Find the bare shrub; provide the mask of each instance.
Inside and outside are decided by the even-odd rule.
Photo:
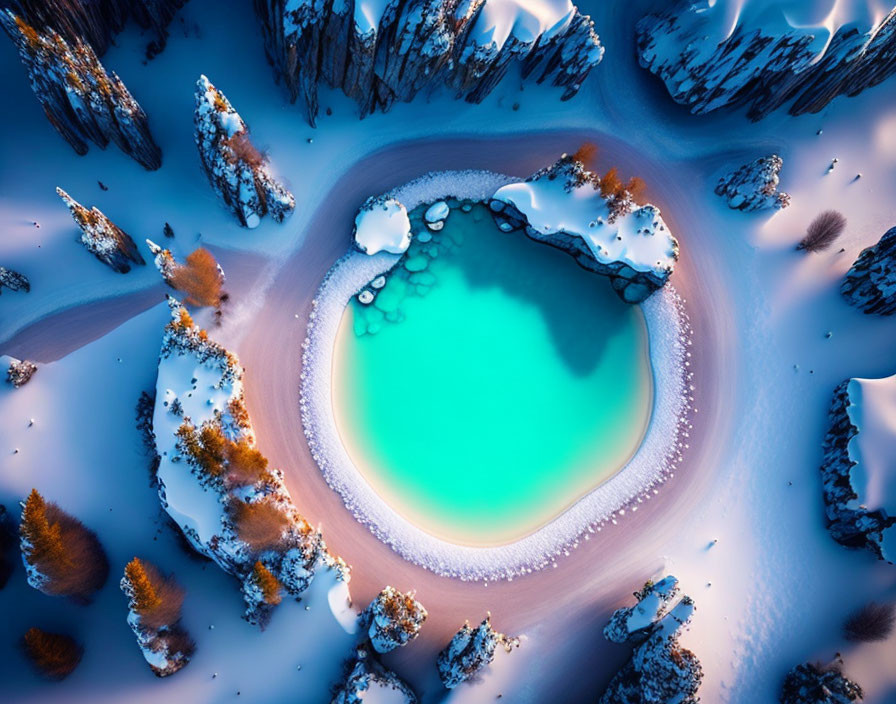
[[[26,632],[22,640],[22,647],[26,656],[40,673],[49,679],[56,680],[63,679],[75,670],[80,661],[83,654],[83,648],[72,638],[63,634],[52,633],[33,627]]]
[[[172,287],[186,294],[185,302],[191,305],[202,306],[217,306],[221,301],[222,296],[223,278],[213,255],[206,248],[199,248],[187,256],[184,264],[176,265],[170,275],[168,282]]]
[[[288,524],[288,518],[281,509],[272,503],[261,501],[249,504],[241,501],[237,501],[231,506],[238,537],[254,551],[261,551],[275,546],[282,540],[284,532]]]
[[[810,224],[804,237],[797,246],[797,250],[804,250],[810,252],[818,252],[829,248],[845,229],[846,223],[845,217],[837,211],[829,210],[821,213]]]
[[[893,630],[895,614],[893,604],[883,604],[871,602],[860,609],[847,620],[844,626],[844,634],[847,640],[858,642],[870,642],[886,640]]]

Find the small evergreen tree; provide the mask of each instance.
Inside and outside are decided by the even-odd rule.
[[[159,629],[172,627],[180,621],[185,591],[171,576],[165,576],[153,564],[135,557],[126,565],[122,587],[129,599],[129,608],[138,615],[141,623],[152,628]]]
[[[254,551],[260,551],[274,547],[282,540],[284,532],[289,524],[289,519],[277,505],[263,500],[252,503],[246,503],[242,501],[235,501],[232,510],[238,537]]]
[[[60,680],[72,673],[81,660],[83,649],[75,640],[66,635],[47,632],[33,626],[25,634],[22,640],[22,646],[26,656],[40,673],[49,679]]]
[[[125,576],[130,583],[132,607],[135,612],[142,615],[150,612],[158,608],[162,602],[149,577],[143,563],[135,556],[125,567]]]
[[[34,487],[24,505],[20,530],[23,553],[28,564],[36,566],[45,565],[64,565],[68,562],[62,540],[61,529],[58,524],[51,524],[48,519],[46,502]]]
[[[282,586],[279,581],[262,562],[256,561],[253,567],[252,578],[262,595],[265,604],[272,606],[278,605],[282,600],[281,592]]]
[[[246,439],[242,439],[237,442],[229,444],[227,450],[228,470],[228,479],[232,484],[240,486],[254,484],[258,482],[268,482],[273,478],[267,469],[268,461],[260,451],[250,445]]]

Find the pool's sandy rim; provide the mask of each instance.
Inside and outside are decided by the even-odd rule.
[[[686,448],[693,399],[688,358],[691,332],[683,301],[669,285],[642,304],[647,329],[654,384],[653,409],[643,442],[628,463],[620,471],[538,529],[515,542],[491,547],[465,546],[439,539],[409,522],[382,499],[353,464],[339,436],[332,401],[332,362],[342,312],[353,294],[378,275],[390,269],[401,256],[384,253],[370,256],[352,249],[330,268],[313,301],[302,357],[300,408],[305,435],[312,455],[328,484],[336,491],[355,518],[406,559],[441,575],[470,580],[509,579],[550,565],[596,531],[657,493],[657,486],[674,473]],[[500,186],[516,179],[486,171],[433,172],[390,192],[410,210],[422,204],[449,197],[485,200]]]

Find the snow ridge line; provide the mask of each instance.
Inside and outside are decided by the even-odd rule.
[[[618,472],[538,530],[512,543],[491,547],[464,546],[439,539],[414,526],[379,497],[353,464],[339,438],[331,398],[331,372],[335,342],[343,310],[353,295],[371,280],[389,270],[401,256],[382,252],[371,257],[353,249],[340,258],[327,273],[313,301],[303,348],[299,401],[304,432],[312,455],[329,486],[337,492],[350,512],[378,538],[406,559],[437,574],[467,581],[511,579],[552,565],[608,524],[616,524],[625,514],[656,494],[683,461],[692,427],[694,378],[690,365],[692,330],[683,298],[668,284],[641,305],[646,319],[654,385],[653,407],[646,434],[632,459]],[[489,171],[472,171],[432,172],[387,193],[410,209],[448,197],[486,201],[498,187],[515,180]]]

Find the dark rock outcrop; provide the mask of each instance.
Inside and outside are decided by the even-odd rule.
[[[723,107],[746,106],[749,119],[757,120],[786,104],[791,115],[819,112],[838,95],[855,96],[867,88],[876,85],[896,72],[896,9],[892,10],[874,26],[860,27],[855,23],[844,23],[827,42],[828,29],[824,27],[792,26],[784,16],[753,24],[743,18],[748,8],[729,32],[726,2],[712,8],[683,0],[658,13],[645,16],[637,25],[637,50],[640,64],[662,79],[672,98],[695,113],[705,113]]]
[[[0,358],[0,363],[4,364],[7,368],[6,375],[6,381],[14,387],[19,388],[28,382],[37,370],[37,366],[33,363],[26,360],[19,360],[8,355],[5,355]]]
[[[404,697],[404,704],[417,704],[418,699],[408,684],[402,680],[392,671],[384,667],[367,645],[361,645],[356,650],[353,658],[347,662],[344,680],[335,691],[331,704],[363,704],[367,692],[376,687],[394,690]]]
[[[519,640],[493,630],[489,615],[474,629],[467,621],[453,637],[449,643],[438,655],[437,664],[440,677],[445,687],[451,689],[474,677],[492,662],[498,645],[503,647],[507,653],[519,645]]]
[[[195,137],[203,170],[213,188],[244,227],[256,228],[264,215],[269,214],[277,222],[281,222],[294,211],[295,198],[284,186],[275,180],[268,168],[268,160],[250,141],[248,128],[222,92],[209,82],[205,76],[201,76],[196,87],[196,107],[194,115]]]
[[[790,204],[790,194],[778,191],[779,174],[784,162],[779,155],[773,154],[743,165],[720,179],[715,189],[716,194],[726,198],[729,208],[745,211],[754,211],[766,209],[782,209]]]
[[[478,103],[488,95],[514,62],[520,61],[523,75],[563,88],[561,100],[572,98],[591,69],[602,59],[603,50],[590,19],[574,11],[545,20],[529,13],[523,5],[510,9],[507,4],[488,8],[488,0],[384,0],[381,6],[362,7],[361,0],[338,2],[331,0],[293,4],[283,0],[253,0],[264,37],[267,56],[278,80],[282,80],[292,100],[301,98],[309,123],[314,125],[318,110],[318,86],[321,82],[341,90],[359,104],[361,116],[387,109],[396,101],[410,102],[415,96],[445,83],[468,102]],[[371,8],[383,10],[380,17],[370,17]]]
[[[145,113],[116,74],[107,72],[90,46],[79,40],[68,42],[53,29],[37,30],[12,12],[0,12],[0,22],[17,47],[33,89],[49,121],[78,154],[87,154],[89,141],[104,149],[111,141],[150,171],[161,167],[161,151],[150,134]]]
[[[694,602],[687,596],[678,597],[677,579],[670,576],[655,583],[647,582],[641,591],[634,593],[639,602],[633,607],[617,609],[604,631],[605,637],[612,642],[637,644],[632,657],[613,678],[600,700],[600,704],[698,704],[697,692],[702,681],[702,668],[695,654],[682,647],[678,641],[680,629],[688,623],[695,609]]]
[[[24,19],[27,23],[40,30],[53,29],[70,42],[83,41],[91,45],[98,55],[102,56],[111,45],[115,36],[122,31],[128,19],[132,19],[143,29],[148,31],[152,39],[147,48],[147,55],[152,57],[164,48],[168,36],[167,27],[177,11],[185,4],[186,0],[7,0],[6,6]]]
[[[850,304],[860,309],[865,313],[889,316],[896,313],[896,226],[886,232],[876,244],[863,250],[846,275],[841,285],[841,294]]]
[[[823,668],[811,663],[806,663],[797,666],[790,671],[785,680],[780,697],[781,704],[847,704],[861,700],[864,695],[860,686],[843,675],[837,664]]]
[[[25,276],[13,270],[0,266],[0,294],[4,287],[12,291],[19,291],[30,292],[30,283]]]
[[[858,497],[850,478],[851,471],[857,463],[850,453],[850,443],[859,433],[848,412],[851,402],[849,391],[850,380],[845,380],[835,389],[829,415],[830,425],[823,443],[823,458],[821,468],[826,521],[828,529],[835,540],[846,547],[870,550],[881,559],[886,559],[883,550],[884,531],[896,525],[896,516],[889,516],[884,508],[870,510],[858,504]]]
[[[75,222],[80,229],[81,233],[79,240],[96,258],[107,265],[118,273],[130,272],[131,264],[144,265],[145,262],[132,238],[95,207],[89,210],[73,199],[62,188],[57,188],[57,193],[69,209]]]
[[[378,653],[383,654],[402,646],[417,637],[421,627],[428,615],[426,610],[420,602],[416,600],[414,592],[403,593],[387,585],[360,616],[360,629],[365,632],[373,649]]]

